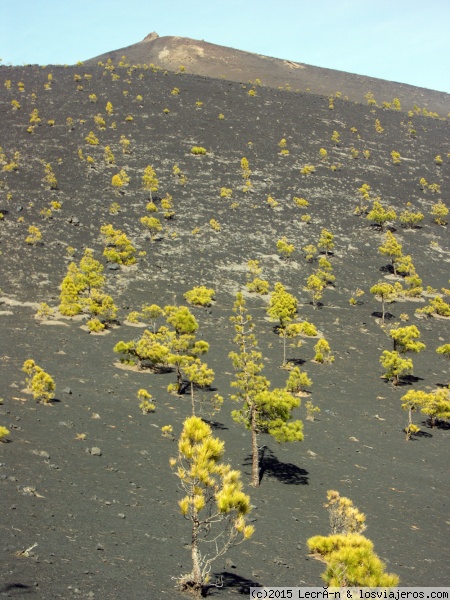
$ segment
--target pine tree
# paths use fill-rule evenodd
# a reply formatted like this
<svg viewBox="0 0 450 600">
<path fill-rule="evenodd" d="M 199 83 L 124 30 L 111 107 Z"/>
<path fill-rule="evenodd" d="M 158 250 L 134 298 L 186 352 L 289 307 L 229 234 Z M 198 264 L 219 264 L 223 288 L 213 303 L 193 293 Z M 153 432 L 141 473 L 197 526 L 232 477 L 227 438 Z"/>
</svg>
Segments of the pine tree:
<svg viewBox="0 0 450 600">
<path fill-rule="evenodd" d="M 82 305 L 79 298 L 80 293 L 85 288 L 81 282 L 81 276 L 78 268 L 76 264 L 73 262 L 69 264 L 67 274 L 63 280 L 61 287 L 61 292 L 60 297 L 61 303 L 59 307 L 60 313 L 65 316 L 74 316 L 82 312 Z"/>
<path fill-rule="evenodd" d="M 30 234 L 25 240 L 26 243 L 30 245 L 36 245 L 41 241 L 42 237 L 42 233 L 39 229 L 38 227 L 31 225 L 28 228 L 28 233 Z"/>
<path fill-rule="evenodd" d="M 327 586 L 340 588 L 357 587 L 379 587 L 386 588 L 398 586 L 399 576 L 385 572 L 385 565 L 373 550 L 373 543 L 362 534 L 350 534 L 346 535 L 339 534 L 327 536 L 315 536 L 308 539 L 308 547 L 311 553 L 318 554 L 325 561 L 327 568 L 321 576 Z"/>
<path fill-rule="evenodd" d="M 27 386 L 33 393 L 33 397 L 37 402 L 41 402 L 48 405 L 54 396 L 55 387 L 55 383 L 52 377 L 36 364 L 34 360 L 29 359 L 24 362 L 22 369 L 28 376 L 26 380 Z"/>
<path fill-rule="evenodd" d="M 394 285 L 381 281 L 371 287 L 370 292 L 372 294 L 380 299 L 382 303 L 382 322 L 384 325 L 385 319 L 385 302 L 394 302 L 402 290 L 402 286 L 397 281 Z"/>
<path fill-rule="evenodd" d="M 324 289 L 326 285 L 322 277 L 318 276 L 318 273 L 313 273 L 307 278 L 305 290 L 310 294 L 311 298 L 311 303 L 315 309 L 318 307 L 318 301 L 322 298 Z"/>
<path fill-rule="evenodd" d="M 88 299 L 83 303 L 94 318 L 87 322 L 87 326 L 93 331 L 100 331 L 105 329 L 105 325 L 114 321 L 117 315 L 117 308 L 111 296 L 97 290 L 94 290 Z M 100 323 L 100 327 L 96 324 L 96 320 Z M 92 321 L 94 321 L 94 327 L 92 327 Z"/>
<path fill-rule="evenodd" d="M 307 262 L 313 262 L 317 253 L 317 248 L 313 244 L 309 244 L 302 248 L 305 254 L 305 258 Z"/>
<path fill-rule="evenodd" d="M 150 196 L 150 200 L 152 201 L 152 193 L 157 191 L 159 186 L 159 182 L 156 177 L 156 173 L 151 165 L 150 165 L 145 168 L 144 174 L 142 178 L 143 189 L 149 192 Z"/>
<path fill-rule="evenodd" d="M 117 173 L 111 177 L 111 185 L 116 189 L 117 193 L 117 195 L 126 193 L 122 190 L 124 183 L 122 177 L 118 174 L 120 173 Z"/>
<path fill-rule="evenodd" d="M 276 283 L 270 298 L 267 314 L 273 319 L 279 319 L 279 324 L 277 331 L 278 335 L 283 339 L 283 361 L 282 366 L 286 365 L 286 339 L 298 336 L 302 331 L 300 324 L 290 324 L 297 311 L 297 299 L 292 295 L 287 292 L 281 283 Z"/>
<path fill-rule="evenodd" d="M 395 211 L 391 208 L 386 210 L 378 200 L 375 200 L 373 204 L 372 210 L 367 214 L 367 219 L 374 222 L 382 231 L 386 222 L 395 220 L 397 215 Z"/>
<path fill-rule="evenodd" d="M 257 427 L 259 433 L 268 433 L 279 443 L 299 441 L 303 441 L 303 423 L 299 420 L 291 421 L 293 409 L 300 406 L 300 399 L 292 396 L 286 389 L 280 388 L 275 388 L 272 391 L 268 389 L 260 392 L 256 395 L 255 400 L 257 408 Z"/>
<path fill-rule="evenodd" d="M 288 392 L 295 394 L 300 394 L 305 392 L 307 388 L 312 385 L 312 380 L 308 376 L 306 372 L 302 372 L 299 367 L 296 366 L 291 370 L 286 384 L 286 388 Z"/>
<path fill-rule="evenodd" d="M 360 195 L 359 206 L 355 208 L 354 214 L 360 216 L 366 213 L 368 206 L 368 202 L 370 199 L 370 186 L 365 182 L 358 190 Z"/>
<path fill-rule="evenodd" d="M 340 136 L 339 132 L 335 131 L 333 131 L 333 133 L 331 137 L 331 141 L 333 142 L 335 146 L 339 146 L 340 142 Z"/>
<path fill-rule="evenodd" d="M 316 272 L 317 275 L 322 278 L 327 285 L 332 283 L 335 281 L 335 277 L 332 273 L 332 266 L 329 260 L 325 256 L 321 256 L 318 262 L 319 268 Z"/>
<path fill-rule="evenodd" d="M 102 275 L 104 269 L 100 262 L 94 259 L 94 254 L 92 249 L 86 248 L 79 264 L 80 278 L 80 285 L 89 296 L 93 290 L 101 290 L 105 283 L 106 279 L 104 275 Z"/>
<path fill-rule="evenodd" d="M 416 274 L 414 264 L 413 264 L 411 255 L 404 255 L 400 254 L 399 258 L 394 259 L 397 274 L 404 276 L 408 276 Z"/>
<path fill-rule="evenodd" d="M 414 212 L 411 202 L 407 202 L 406 207 L 399 216 L 399 219 L 403 226 L 407 228 L 411 228 L 417 227 L 421 223 L 425 216 L 420 212 Z"/>
<path fill-rule="evenodd" d="M 186 300 L 191 304 L 195 306 L 210 306 L 214 300 L 215 290 L 211 288 L 207 288 L 204 286 L 197 286 L 187 292 L 183 295 Z"/>
<path fill-rule="evenodd" d="M 423 291 L 422 280 L 418 275 L 414 268 L 409 275 L 405 276 L 405 281 L 409 287 L 404 292 L 405 296 L 412 297 L 420 297 Z M 400 261 L 397 267 L 398 273 L 400 266 Z"/>
<path fill-rule="evenodd" d="M 425 344 L 419 341 L 420 333 L 418 329 L 414 324 L 410 326 L 401 327 L 389 330 L 389 336 L 393 339 L 394 345 L 393 350 L 403 354 L 407 352 L 413 352 L 417 353 L 426 348 Z"/>
<path fill-rule="evenodd" d="M 175 216 L 175 212 L 173 209 L 173 199 L 171 195 L 167 193 L 165 197 L 161 200 L 161 207 L 164 212 L 163 215 L 166 220 L 170 220 L 171 219 Z"/>
<path fill-rule="evenodd" d="M 230 384 L 238 390 L 237 394 L 233 395 L 232 399 L 242 404 L 241 408 L 232 412 L 233 419 L 242 424 L 251 431 L 252 445 L 252 485 L 259 486 L 259 455 L 257 439 L 259 433 L 270 433 L 278 442 L 301 441 L 303 437 L 302 429 L 303 425 L 301 421 L 290 421 L 293 408 L 299 407 L 300 401 L 284 389 L 269 390 L 270 383 L 264 376 L 260 374 L 263 368 L 262 361 L 262 354 L 256 350 L 257 342 L 253 332 L 254 327 L 251 316 L 248 312 L 242 294 L 238 292 L 233 310 L 236 314 L 230 318 L 235 325 L 236 334 L 234 341 L 238 346 L 239 352 L 230 352 L 230 357 L 236 372 L 236 380 Z"/>
<path fill-rule="evenodd" d="M 446 218 L 449 212 L 449 210 L 443 202 L 440 199 L 438 202 L 432 205 L 432 209 L 430 213 L 434 218 L 434 222 L 439 225 L 443 226 L 447 224 Z"/>
<path fill-rule="evenodd" d="M 310 552 L 320 556 L 327 566 L 322 578 L 329 587 L 392 587 L 397 585 L 399 581 L 398 575 L 385 573 L 385 566 L 373 550 L 373 543 L 360 533 L 365 529 L 365 515 L 355 507 L 350 499 L 341 496 L 335 490 L 329 490 L 327 494 L 328 502 L 325 506 L 329 511 L 332 534 L 328 536 L 314 536 L 308 539 L 307 544 Z"/>
<path fill-rule="evenodd" d="M 249 167 L 249 163 L 247 158 L 243 157 L 240 162 L 242 174 L 243 179 L 247 182 L 246 180 L 248 180 L 251 174 L 251 171 Z"/>
<path fill-rule="evenodd" d="M 416 312 L 420 314 L 425 314 L 429 316 L 433 316 L 435 314 L 445 317 L 450 317 L 450 303 L 445 302 L 442 297 L 436 295 L 434 298 L 429 300 L 429 305 L 421 309 L 417 309 Z"/>
<path fill-rule="evenodd" d="M 328 509 L 331 531 L 331 535 L 340 534 L 346 535 L 352 533 L 361 533 L 366 529 L 365 522 L 365 515 L 357 509 L 349 498 L 340 496 L 339 492 L 332 490 L 327 490 L 327 503 L 323 506 Z"/>
<path fill-rule="evenodd" d="M 258 293 L 262 295 L 266 295 L 269 291 L 270 287 L 269 282 L 258 277 L 262 272 L 262 270 L 259 266 L 259 261 L 255 260 L 249 260 L 247 264 L 249 272 L 247 275 L 248 282 L 247 280 L 246 286 L 249 292 L 253 292 Z M 255 277 L 251 280 L 252 275 Z"/>
<path fill-rule="evenodd" d="M 159 219 L 154 217 L 143 216 L 140 220 L 141 224 L 145 226 L 150 232 L 150 236 L 151 240 L 154 240 L 156 236 L 162 229 L 162 225 Z"/>
<path fill-rule="evenodd" d="M 287 339 L 291 339 L 295 338 L 299 336 L 303 333 L 303 328 L 302 323 L 290 323 L 281 328 L 281 325 L 278 329 L 278 335 L 282 338 L 283 342 L 283 361 L 281 366 L 285 367 L 287 363 L 286 356 L 286 343 Z M 303 344 L 300 342 L 296 345 L 299 347 Z"/>
<path fill-rule="evenodd" d="M 443 388 L 429 394 L 428 400 L 421 409 L 421 412 L 429 416 L 431 427 L 435 426 L 437 420 L 444 420 L 446 421 L 450 419 L 450 392 L 448 388 Z"/>
<path fill-rule="evenodd" d="M 57 179 L 54 173 L 50 163 L 44 163 L 46 162 L 42 163 L 44 164 L 45 175 L 42 180 L 43 182 L 47 184 L 50 190 L 58 190 L 58 186 Z"/>
<path fill-rule="evenodd" d="M 281 366 L 285 368 L 288 364 L 286 357 L 286 348 L 287 340 L 291 340 L 300 336 L 309 337 L 313 337 L 317 336 L 317 329 L 313 324 L 306 321 L 298 323 L 291 323 L 287 324 L 283 327 L 278 327 L 278 335 L 283 339 L 283 361 Z M 303 342 L 301 341 L 290 345 L 298 348 L 302 346 Z"/>
<path fill-rule="evenodd" d="M 335 245 L 334 242 L 334 235 L 326 229 L 324 228 L 321 233 L 317 246 L 324 249 L 327 256 L 332 251 Z"/>
<path fill-rule="evenodd" d="M 103 274 L 103 266 L 94 258 L 92 249 L 86 248 L 78 266 L 73 262 L 69 264 L 67 274 L 63 280 L 61 287 L 61 303 L 59 307 L 61 314 L 68 316 L 73 316 L 86 310 L 93 317 L 87 323 L 88 328 L 95 333 L 105 329 L 105 324 L 112 322 L 116 318 L 117 309 L 111 296 L 107 295 L 102 291 L 105 281 Z"/>
<path fill-rule="evenodd" d="M 172 307 L 166 306 L 164 310 L 167 316 L 167 323 L 173 327 L 174 331 L 170 341 L 169 350 L 168 363 L 175 367 L 177 378 L 177 383 L 169 386 L 169 391 L 176 391 L 177 395 L 181 393 L 183 385 L 183 369 L 200 356 L 208 352 L 209 348 L 209 344 L 203 340 L 196 340 L 195 333 L 198 329 L 198 322 L 187 307 Z"/>
<path fill-rule="evenodd" d="M 160 317 L 165 315 L 164 310 L 156 304 L 149 305 L 142 305 L 142 314 L 145 319 L 151 319 L 153 326 L 153 332 L 156 333 L 156 320 Z"/>
<path fill-rule="evenodd" d="M 139 407 L 144 414 L 148 414 L 150 412 L 154 411 L 156 407 L 154 403 L 152 402 L 153 398 L 151 394 L 144 389 L 140 389 L 137 393 L 137 397 L 140 402 Z"/>
<path fill-rule="evenodd" d="M 283 236 L 282 238 L 277 241 L 277 250 L 278 252 L 284 260 L 289 261 L 291 255 L 294 251 L 295 250 L 295 246 L 293 244 L 289 244 L 288 240 L 286 236 Z"/>
<path fill-rule="evenodd" d="M 320 338 L 314 347 L 315 354 L 314 361 L 320 364 L 327 364 L 325 363 L 331 364 L 334 360 L 334 356 L 332 355 L 330 346 L 328 342 L 325 338 Z"/>
<path fill-rule="evenodd" d="M 178 457 L 171 459 L 170 463 L 180 481 L 181 486 L 186 495 L 178 503 L 182 514 L 191 524 L 191 547 L 192 571 L 178 578 L 179 585 L 183 591 L 190 591 L 197 597 L 204 595 L 208 581 L 212 563 L 218 558 L 226 553 L 228 549 L 251 537 L 254 531 L 253 526 L 247 525 L 245 520 L 251 508 L 249 496 L 242 491 L 241 472 L 231 469 L 230 465 L 221 462 L 224 452 L 224 443 L 217 438 L 213 437 L 211 428 L 198 417 L 192 416 L 185 421 L 178 445 Z"/>
<path fill-rule="evenodd" d="M 236 371 L 236 380 L 230 384 L 238 390 L 237 394 L 232 396 L 232 400 L 242 403 L 242 408 L 232 413 L 234 420 L 245 421 L 245 426 L 250 429 L 252 440 L 252 483 L 255 487 L 259 486 L 259 454 L 257 440 L 257 406 L 255 398 L 259 392 L 267 389 L 270 383 L 264 376 L 260 375 L 263 369 L 262 354 L 257 349 L 257 341 L 253 332 L 254 326 L 251 316 L 248 312 L 243 294 L 238 293 L 234 305 L 233 312 L 236 314 L 229 319 L 234 323 L 236 335 L 234 341 L 238 347 L 239 352 L 230 352 L 229 356 Z"/>
<path fill-rule="evenodd" d="M 402 245 L 398 242 L 393 234 L 390 231 L 386 232 L 385 240 L 384 244 L 379 247 L 378 250 L 380 253 L 390 258 L 393 269 L 395 275 L 397 274 L 396 267 L 396 262 L 402 255 Z"/>
<path fill-rule="evenodd" d="M 100 229 L 101 234 L 105 239 L 107 245 L 102 253 L 108 261 L 119 264 L 128 265 L 134 264 L 136 261 L 135 255 L 136 249 L 123 231 L 119 230 L 115 230 L 111 224 L 105 224 Z"/>
<path fill-rule="evenodd" d="M 411 359 L 406 359 L 402 358 L 399 352 L 395 351 L 390 352 L 384 350 L 379 360 L 386 371 L 386 373 L 382 376 L 389 381 L 392 380 L 395 386 L 399 385 L 401 377 L 411 372 L 413 368 L 413 363 Z"/>
<path fill-rule="evenodd" d="M 104 156 L 104 162 L 108 165 L 114 165 L 115 163 L 115 158 L 110 147 L 111 146 L 105 146 L 104 153 L 103 158 Z"/>
<path fill-rule="evenodd" d="M 277 282 L 274 287 L 274 290 L 271 295 L 268 308 L 267 313 L 272 319 L 279 320 L 280 327 L 283 328 L 293 319 L 297 311 L 297 299 L 292 295 L 287 292 L 281 283 Z"/>
<path fill-rule="evenodd" d="M 140 338 L 128 342 L 120 341 L 114 346 L 114 352 L 125 355 L 128 362 L 136 362 L 139 368 L 142 368 L 145 361 L 146 366 L 155 370 L 160 368 L 169 364 L 170 350 L 170 344 L 173 337 L 167 327 L 161 327 L 156 333 L 145 329 Z"/>
<path fill-rule="evenodd" d="M 199 358 L 195 360 L 183 368 L 183 372 L 190 385 L 192 415 L 195 415 L 195 404 L 194 387 L 204 388 L 211 385 L 214 380 L 215 373 L 206 363 L 202 363 Z"/>
<path fill-rule="evenodd" d="M 408 423 L 404 430 L 406 434 L 406 440 L 410 440 L 411 435 L 419 432 L 420 428 L 412 422 L 412 412 L 415 411 L 429 403 L 429 398 L 430 394 L 419 390 L 409 390 L 401 399 L 403 409 L 408 411 Z"/>
</svg>

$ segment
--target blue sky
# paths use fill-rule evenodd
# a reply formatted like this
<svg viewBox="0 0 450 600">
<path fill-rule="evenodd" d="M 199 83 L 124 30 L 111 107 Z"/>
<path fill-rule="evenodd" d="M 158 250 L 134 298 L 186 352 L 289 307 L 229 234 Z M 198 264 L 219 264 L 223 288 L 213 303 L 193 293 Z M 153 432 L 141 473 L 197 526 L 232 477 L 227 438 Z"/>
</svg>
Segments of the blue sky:
<svg viewBox="0 0 450 600">
<path fill-rule="evenodd" d="M 313 65 L 391 80 L 450 93 L 450 0 L 126 0 L 22 0 L 16 3 L 11 0 L 0 0 L 0 56 L 5 64 L 69 64 L 138 42 L 154 30 L 160 35 L 178 35 Z"/>
</svg>

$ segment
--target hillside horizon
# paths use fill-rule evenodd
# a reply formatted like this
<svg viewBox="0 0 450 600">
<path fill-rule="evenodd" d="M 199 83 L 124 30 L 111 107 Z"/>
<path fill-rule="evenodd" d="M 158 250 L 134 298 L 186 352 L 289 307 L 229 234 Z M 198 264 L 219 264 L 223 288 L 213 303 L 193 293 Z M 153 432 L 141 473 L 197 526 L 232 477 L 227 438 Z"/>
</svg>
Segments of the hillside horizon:
<svg viewBox="0 0 450 600">
<path fill-rule="evenodd" d="M 180 36 L 160 36 L 154 31 L 137 43 L 121 48 L 109 51 L 83 61 L 87 65 L 92 66 L 109 59 L 118 64 L 125 55 L 125 62 L 132 64 L 153 64 L 159 67 L 176 72 L 182 65 L 187 73 L 245 83 L 253 82 L 257 79 L 261 80 L 261 85 L 275 88 L 288 87 L 292 91 L 309 91 L 314 94 L 333 95 L 338 92 L 352 101 L 365 102 L 365 95 L 370 92 L 381 102 L 391 102 L 397 96 L 406 109 L 410 110 L 416 105 L 437 113 L 444 118 L 450 111 L 450 94 L 407 84 L 315 66 L 286 59 L 276 58 Z"/>
</svg>

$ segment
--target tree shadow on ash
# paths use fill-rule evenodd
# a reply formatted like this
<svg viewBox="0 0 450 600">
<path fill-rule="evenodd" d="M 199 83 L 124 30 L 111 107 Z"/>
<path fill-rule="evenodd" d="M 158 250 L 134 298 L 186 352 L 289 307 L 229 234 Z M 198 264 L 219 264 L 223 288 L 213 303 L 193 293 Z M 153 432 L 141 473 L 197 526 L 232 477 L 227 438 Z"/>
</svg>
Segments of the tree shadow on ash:
<svg viewBox="0 0 450 600">
<path fill-rule="evenodd" d="M 140 363 L 140 370 L 144 371 L 146 370 L 150 371 L 155 374 L 166 374 L 174 372 L 174 368 L 169 366 L 163 365 L 159 365 L 155 366 L 150 360 L 143 359 Z"/>
<path fill-rule="evenodd" d="M 437 382 L 436 385 L 439 388 L 450 388 L 450 382 L 448 383 L 441 383 Z"/>
<path fill-rule="evenodd" d="M 61 403 L 61 400 L 55 397 L 48 400 L 47 404 L 49 404 L 49 405 Z"/>
<path fill-rule="evenodd" d="M 181 387 L 178 395 L 190 394 L 191 392 L 191 383 L 187 380 L 183 380 L 181 384 Z M 194 390 L 198 390 L 208 392 L 214 392 L 218 391 L 218 388 L 213 386 L 203 386 L 195 384 L 194 385 Z M 172 369 L 170 372 L 174 371 Z"/>
<path fill-rule="evenodd" d="M 385 273 L 394 274 L 394 270 L 392 265 L 390 264 L 386 264 L 388 265 L 381 266 L 379 269 L 379 271 Z"/>
<path fill-rule="evenodd" d="M 31 586 L 19 583 L 10 583 L 0 587 L 0 594 L 5 594 L 7 597 L 13 594 L 14 596 L 17 595 L 27 593 L 34 593 L 34 589 Z M 12 594 L 8 593 L 12 591 Z"/>
<path fill-rule="evenodd" d="M 390 320 L 395 319 L 395 315 L 391 314 L 393 313 L 385 312 L 385 317 L 384 315 L 385 320 L 389 321 Z M 370 315 L 377 318 L 382 319 L 382 312 L 376 311 L 375 311 Z"/>
<path fill-rule="evenodd" d="M 407 386 L 424 380 L 423 378 L 414 376 L 415 375 L 405 375 L 401 377 L 397 387 Z"/>
<path fill-rule="evenodd" d="M 290 485 L 309 485 L 309 480 L 308 476 L 309 472 L 291 463 L 282 463 L 267 446 L 263 446 L 260 452 L 260 464 L 259 481 L 261 482 L 264 476 L 273 477 L 282 483 Z M 251 466 L 252 462 L 252 456 L 250 455 L 245 458 L 244 466 Z"/>
<path fill-rule="evenodd" d="M 432 426 L 430 417 L 421 422 L 422 425 L 427 427 L 428 429 L 435 430 L 444 430 L 442 431 L 450 430 L 450 422 L 442 420 L 443 419 L 436 419 L 434 426 Z M 424 437 L 432 437 L 432 434 L 428 433 L 428 434 L 424 435 Z M 420 433 L 426 433 L 422 431 L 421 431 Z"/>
<path fill-rule="evenodd" d="M 423 431 L 421 430 L 413 435 L 410 439 L 410 440 L 414 440 L 416 438 L 432 438 L 433 436 L 433 435 L 425 431 Z"/>
<path fill-rule="evenodd" d="M 290 363 L 296 366 L 301 366 L 307 362 L 305 359 L 297 358 L 287 358 L 287 363 Z"/>
<path fill-rule="evenodd" d="M 209 587 L 206 593 L 210 592 L 214 593 L 214 590 L 225 589 L 233 590 L 233 592 L 242 595 L 249 596 L 251 587 L 262 587 L 259 583 L 254 581 L 226 571 L 222 571 L 222 572 L 214 574 L 216 578 L 216 584 Z"/>
<path fill-rule="evenodd" d="M 402 375 L 398 383 L 394 385 L 392 382 L 392 384 L 394 388 L 400 388 L 405 386 L 409 386 L 419 381 L 423 381 L 425 379 L 412 375 Z M 388 379 L 384 377 L 380 377 L 386 382 L 388 382 Z"/>
<path fill-rule="evenodd" d="M 314 309 L 319 310 L 323 308 L 324 306 L 324 304 L 322 302 L 318 301 L 314 304 L 312 301 L 308 301 L 306 304 L 313 307 Z M 326 284 L 329 285 L 331 287 L 336 287 L 331 283 Z"/>
<path fill-rule="evenodd" d="M 209 425 L 212 429 L 221 430 L 228 430 L 228 427 L 223 424 L 223 423 L 208 419 L 204 418 L 202 418 L 203 421 Z"/>
</svg>

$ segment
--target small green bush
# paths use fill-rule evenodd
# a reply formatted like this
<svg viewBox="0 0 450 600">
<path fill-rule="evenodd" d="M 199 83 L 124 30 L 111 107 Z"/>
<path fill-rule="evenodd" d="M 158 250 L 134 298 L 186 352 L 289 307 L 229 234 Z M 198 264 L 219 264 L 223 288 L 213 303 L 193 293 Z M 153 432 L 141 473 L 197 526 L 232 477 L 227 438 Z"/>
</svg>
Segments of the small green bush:
<svg viewBox="0 0 450 600">
<path fill-rule="evenodd" d="M 204 286 L 198 286 L 189 291 L 184 294 L 184 298 L 191 304 L 195 306 L 210 306 L 214 298 L 215 292 L 213 289 L 207 288 Z"/>
<path fill-rule="evenodd" d="M 191 153 L 195 155 L 206 155 L 207 153 L 206 149 L 202 147 L 196 146 L 195 146 L 191 148 Z"/>
</svg>

